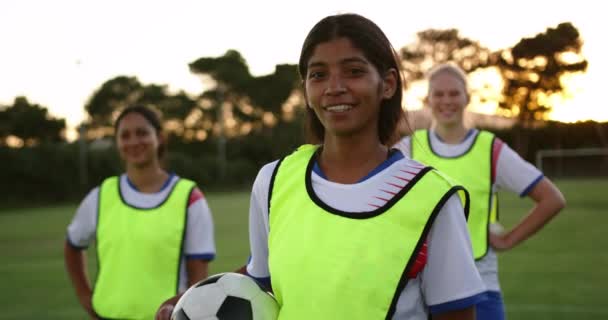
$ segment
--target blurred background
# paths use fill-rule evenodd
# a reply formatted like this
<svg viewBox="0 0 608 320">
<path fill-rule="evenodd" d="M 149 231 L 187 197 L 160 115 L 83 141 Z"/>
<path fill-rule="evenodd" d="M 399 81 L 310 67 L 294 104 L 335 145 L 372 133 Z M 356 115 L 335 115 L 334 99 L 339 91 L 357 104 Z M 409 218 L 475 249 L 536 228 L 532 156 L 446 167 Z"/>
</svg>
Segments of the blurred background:
<svg viewBox="0 0 608 320">
<path fill-rule="evenodd" d="M 250 187 L 259 168 L 301 144 L 304 104 L 296 65 L 302 41 L 313 24 L 330 13 L 356 12 L 374 20 L 388 35 L 402 62 L 407 83 L 405 104 L 410 128 L 427 128 L 431 121 L 422 101 L 425 91 L 424 73 L 437 62 L 456 61 L 469 75 L 473 99 L 467 116 L 472 126 L 490 130 L 558 183 L 568 201 L 568 207 L 543 233 L 512 251 L 501 255 L 501 279 L 509 319 L 608 319 L 604 288 L 608 285 L 608 240 L 600 236 L 601 226 L 607 222 L 608 158 L 608 111 L 604 91 L 608 67 L 607 22 L 597 2 L 552 0 L 495 2 L 479 1 L 335 1 L 290 3 L 286 1 L 46 1 L 25 0 L 0 3 L 0 194 L 0 284 L 0 319 L 85 319 L 63 268 L 62 247 L 67 226 L 81 198 L 106 177 L 123 171 L 115 150 L 111 124 L 120 108 L 136 103 L 151 105 L 162 111 L 169 140 L 168 169 L 196 181 L 205 193 L 216 222 L 218 258 L 211 266 L 211 273 L 232 270 L 245 263 L 248 256 L 247 215 Z M 501 218 L 507 226 L 515 224 L 532 204 L 506 194 L 501 203 Z"/>
</svg>

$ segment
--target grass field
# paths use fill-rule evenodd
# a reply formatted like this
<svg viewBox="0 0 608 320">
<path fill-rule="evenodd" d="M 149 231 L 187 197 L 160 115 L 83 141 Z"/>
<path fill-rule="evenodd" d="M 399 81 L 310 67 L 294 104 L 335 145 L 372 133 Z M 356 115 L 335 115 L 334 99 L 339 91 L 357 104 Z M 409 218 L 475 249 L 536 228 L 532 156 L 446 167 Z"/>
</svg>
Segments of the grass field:
<svg viewBox="0 0 608 320">
<path fill-rule="evenodd" d="M 608 284 L 608 238 L 601 236 L 604 226 L 608 224 L 608 195 L 608 180 L 571 180 L 558 182 L 568 201 L 568 208 L 540 234 L 514 250 L 500 255 L 500 275 L 509 319 L 608 319 L 608 305 L 606 301 L 606 288 Z M 79 306 L 64 270 L 62 251 L 66 227 L 72 216 L 77 204 L 0 211 L 0 277 L 1 281 L 0 302 L 0 319 L 17 319 L 21 320 L 38 319 L 86 319 L 85 314 Z M 216 225 L 217 260 L 212 263 L 211 273 L 229 271 L 244 264 L 248 255 L 247 210 L 250 196 L 245 192 L 206 194 L 213 212 Z M 531 205 L 531 201 L 518 199 L 515 195 L 501 195 L 501 218 L 506 227 L 515 224 Z"/>
</svg>

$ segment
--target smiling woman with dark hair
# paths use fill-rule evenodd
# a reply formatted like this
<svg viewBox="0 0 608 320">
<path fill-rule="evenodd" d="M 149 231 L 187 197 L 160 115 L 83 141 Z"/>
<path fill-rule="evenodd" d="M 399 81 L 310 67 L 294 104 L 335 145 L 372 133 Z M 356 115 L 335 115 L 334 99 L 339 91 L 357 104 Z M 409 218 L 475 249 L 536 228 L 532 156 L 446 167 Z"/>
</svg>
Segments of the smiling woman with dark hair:
<svg viewBox="0 0 608 320">
<path fill-rule="evenodd" d="M 274 293 L 280 305 L 279 319 L 347 319 L 351 320 L 396 319 L 474 319 L 474 304 L 484 299 L 484 286 L 475 267 L 465 220 L 466 194 L 461 187 L 455 185 L 436 171 L 410 159 L 390 147 L 396 140 L 397 126 L 402 118 L 402 77 L 393 47 L 378 26 L 367 18 L 354 14 L 341 14 L 324 18 L 313 27 L 304 42 L 299 63 L 306 101 L 310 144 L 303 145 L 292 153 L 263 167 L 259 172 L 252 189 L 249 224 L 251 253 L 249 263 L 241 271 L 268 285 Z M 156 319 L 167 319 L 175 298 L 162 305 Z"/>
<path fill-rule="evenodd" d="M 126 172 L 122 175 L 105 179 L 101 185 L 93 189 L 81 203 L 72 221 L 68 227 L 64 253 L 67 270 L 81 304 L 92 319 L 153 319 L 158 304 L 207 276 L 207 263 L 214 258 L 215 248 L 211 213 L 202 193 L 193 182 L 166 171 L 161 165 L 161 160 L 167 151 L 159 116 L 151 109 L 141 106 L 125 108 L 115 121 L 115 133 L 118 152 L 126 167 Z M 98 273 L 93 291 L 86 272 L 86 255 L 84 251 L 94 239 L 98 262 Z"/>
</svg>

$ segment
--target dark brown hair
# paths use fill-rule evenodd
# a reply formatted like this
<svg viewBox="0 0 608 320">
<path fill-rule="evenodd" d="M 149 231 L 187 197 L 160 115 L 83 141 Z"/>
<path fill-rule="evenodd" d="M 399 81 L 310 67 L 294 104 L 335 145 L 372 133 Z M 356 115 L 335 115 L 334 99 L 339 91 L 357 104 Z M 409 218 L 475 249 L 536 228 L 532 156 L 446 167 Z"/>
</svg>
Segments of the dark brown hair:
<svg viewBox="0 0 608 320">
<path fill-rule="evenodd" d="M 406 117 L 402 108 L 403 82 L 399 60 L 394 49 L 381 29 L 372 21 L 358 14 L 339 14 L 326 17 L 318 22 L 309 32 L 303 44 L 299 60 L 299 72 L 302 80 L 306 80 L 308 62 L 318 44 L 341 38 L 346 38 L 350 40 L 354 47 L 358 48 L 373 65 L 383 77 L 391 68 L 397 72 L 397 86 L 394 95 L 389 99 L 383 100 L 381 104 L 378 125 L 378 134 L 381 143 L 390 146 L 399 139 L 398 124 Z M 306 135 L 309 143 L 320 143 L 324 140 L 325 129 L 312 109 L 307 106 Z"/>
</svg>

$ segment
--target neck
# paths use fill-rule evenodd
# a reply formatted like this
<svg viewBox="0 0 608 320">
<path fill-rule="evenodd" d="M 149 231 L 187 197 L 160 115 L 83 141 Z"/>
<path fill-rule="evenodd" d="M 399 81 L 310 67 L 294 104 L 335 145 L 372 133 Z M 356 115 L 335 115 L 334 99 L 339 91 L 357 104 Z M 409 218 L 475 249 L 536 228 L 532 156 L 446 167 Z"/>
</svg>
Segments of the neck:
<svg viewBox="0 0 608 320">
<path fill-rule="evenodd" d="M 349 137 L 343 138 L 342 137 L 326 137 L 318 160 L 321 168 L 329 180 L 335 182 L 349 184 L 355 183 L 365 176 L 379 165 L 386 160 L 388 153 L 388 148 L 380 143 L 376 137 L 365 139 Z"/>
<path fill-rule="evenodd" d="M 127 175 L 129 179 L 137 188 L 140 192 L 147 193 L 154 193 L 159 191 L 164 184 L 169 175 L 165 170 L 158 166 L 147 166 L 143 167 L 131 167 L 127 168 Z"/>
<path fill-rule="evenodd" d="M 470 128 L 466 128 L 463 123 L 459 123 L 459 124 L 451 126 L 445 126 L 437 125 L 434 129 L 435 133 L 440 137 L 442 141 L 448 144 L 456 144 L 460 143 L 464 139 L 468 132 Z"/>
</svg>

